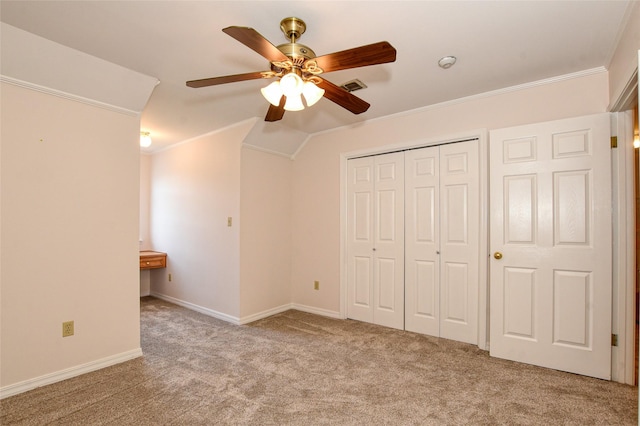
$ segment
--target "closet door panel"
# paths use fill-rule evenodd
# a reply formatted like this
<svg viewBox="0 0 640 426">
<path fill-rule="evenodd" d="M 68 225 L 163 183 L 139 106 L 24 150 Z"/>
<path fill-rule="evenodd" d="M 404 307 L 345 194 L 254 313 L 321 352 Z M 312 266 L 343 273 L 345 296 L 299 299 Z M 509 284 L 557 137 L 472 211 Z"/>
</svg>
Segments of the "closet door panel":
<svg viewBox="0 0 640 426">
<path fill-rule="evenodd" d="M 374 323 L 404 330 L 404 198 L 404 153 L 398 152 L 374 157 L 375 170 L 374 179 L 375 208 L 374 215 L 374 244 L 373 248 L 374 276 Z"/>
<path fill-rule="evenodd" d="M 405 152 L 405 267 L 406 271 L 405 282 L 405 324 L 406 330 L 435 336 L 439 335 L 440 288 L 439 245 L 439 177 L 439 147 L 429 147 Z"/>
<path fill-rule="evenodd" d="M 374 161 L 373 157 L 350 160 L 348 164 L 347 201 L 347 278 L 348 282 L 347 309 L 348 318 L 369 322 L 373 322 L 374 262 L 373 258 L 374 238 Z"/>
<path fill-rule="evenodd" d="M 348 282 L 347 309 L 348 318 L 359 320 L 400 329 L 404 328 L 404 164 L 402 152 L 349 160 L 348 164 L 347 201 L 347 278 Z"/>
<path fill-rule="evenodd" d="M 477 344 L 479 269 L 479 219 L 480 215 L 479 184 L 479 150 L 477 141 L 468 141 L 440 146 L 440 183 L 441 205 L 440 215 L 441 225 L 440 261 L 443 272 L 440 285 L 442 295 L 440 299 L 440 337 Z"/>
<path fill-rule="evenodd" d="M 348 317 L 400 329 L 476 344 L 478 323 L 479 250 L 479 142 L 475 140 L 350 160 L 348 164 L 347 265 L 348 293 Z"/>
</svg>

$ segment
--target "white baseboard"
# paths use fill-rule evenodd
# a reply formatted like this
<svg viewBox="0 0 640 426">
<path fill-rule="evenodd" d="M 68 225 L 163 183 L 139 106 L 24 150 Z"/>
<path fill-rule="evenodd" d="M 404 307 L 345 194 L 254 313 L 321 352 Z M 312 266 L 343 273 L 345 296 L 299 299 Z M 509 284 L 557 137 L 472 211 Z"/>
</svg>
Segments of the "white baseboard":
<svg viewBox="0 0 640 426">
<path fill-rule="evenodd" d="M 239 318 L 226 314 L 169 296 L 159 293 L 151 292 L 151 296 L 155 297 L 215 318 L 237 325 L 243 325 L 292 309 L 328 317 L 341 319 L 339 312 L 298 304 L 287 304 L 243 317 Z"/>
<path fill-rule="evenodd" d="M 299 304 L 291 304 L 291 309 L 294 309 L 305 312 L 338 319 L 342 319 L 340 312 L 333 311 L 315 307 Z"/>
<path fill-rule="evenodd" d="M 283 312 L 294 308 L 292 304 L 286 304 L 275 308 L 270 309 L 254 314 L 244 317 L 240 319 L 240 324 L 246 324 Z"/>
<path fill-rule="evenodd" d="M 136 349 L 86 363 L 63 370 L 27 380 L 0 388 L 0 399 L 12 396 L 18 394 L 43 386 L 51 384 L 94 371 L 130 360 L 139 357 L 143 355 L 141 348 Z"/>
<path fill-rule="evenodd" d="M 206 315 L 237 325 L 240 325 L 241 323 L 239 318 L 204 307 L 169 296 L 159 293 L 152 291 L 150 295 L 159 299 L 165 300 L 166 301 Z"/>
</svg>

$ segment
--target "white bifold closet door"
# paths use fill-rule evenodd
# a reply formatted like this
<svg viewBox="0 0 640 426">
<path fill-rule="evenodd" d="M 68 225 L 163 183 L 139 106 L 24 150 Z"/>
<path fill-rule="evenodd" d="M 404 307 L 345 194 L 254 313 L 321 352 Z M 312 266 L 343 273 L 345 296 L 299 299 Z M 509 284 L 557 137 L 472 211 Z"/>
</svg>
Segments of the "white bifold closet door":
<svg viewBox="0 0 640 426">
<path fill-rule="evenodd" d="M 347 191 L 347 316 L 353 319 L 477 344 L 478 289 L 479 195 L 478 140 L 348 160 Z"/>
<path fill-rule="evenodd" d="M 404 153 L 395 153 L 349 160 L 347 194 L 348 198 L 347 243 L 348 317 L 354 319 L 404 330 Z"/>
<path fill-rule="evenodd" d="M 405 161 L 405 225 L 405 326 L 407 330 L 469 343 L 477 344 L 479 275 L 479 157 L 478 140 L 468 141 L 407 151 Z"/>
</svg>

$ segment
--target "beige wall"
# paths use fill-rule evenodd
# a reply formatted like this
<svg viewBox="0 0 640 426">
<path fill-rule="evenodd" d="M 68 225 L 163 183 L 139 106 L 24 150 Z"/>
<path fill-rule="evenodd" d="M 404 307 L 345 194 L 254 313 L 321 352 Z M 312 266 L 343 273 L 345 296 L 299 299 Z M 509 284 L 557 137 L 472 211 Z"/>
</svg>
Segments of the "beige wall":
<svg viewBox="0 0 640 426">
<path fill-rule="evenodd" d="M 245 318 L 286 305 L 291 303 L 290 273 L 291 255 L 291 159 L 248 148 L 242 150 L 241 178 L 240 255 L 240 271 L 241 281 L 240 288 L 241 318 Z"/>
<path fill-rule="evenodd" d="M 291 303 L 290 280 L 290 188 L 291 159 L 243 147 L 242 142 L 255 122 L 250 121 L 213 134 L 200 137 L 153 155 L 151 161 L 151 221 L 152 249 L 168 252 L 168 268 L 151 271 L 151 290 L 153 294 L 230 321 L 241 322 L 246 318 L 286 306 Z M 172 273 L 172 281 L 168 282 L 168 273 Z M 231 227 L 227 222 L 230 216 L 232 221 Z"/>
<path fill-rule="evenodd" d="M 147 154 L 140 154 L 140 194 L 139 235 L 140 241 L 139 246 L 140 250 L 152 250 L 152 244 L 150 240 L 150 178 L 151 156 Z M 150 270 L 140 270 L 140 297 L 150 295 Z"/>
<path fill-rule="evenodd" d="M 615 103 L 624 91 L 625 87 L 630 80 L 634 72 L 638 67 L 638 52 L 640 49 L 640 1 L 630 3 L 630 9 L 626 25 L 621 34 L 609 67 L 609 82 L 610 98 L 611 104 Z"/>
<path fill-rule="evenodd" d="M 152 293 L 201 308 L 233 320 L 239 318 L 240 312 L 239 296 L 240 274 L 239 268 L 240 238 L 240 176 L 241 144 L 244 137 L 250 129 L 251 123 L 244 123 L 215 133 L 203 136 L 153 155 L 151 169 L 151 232 L 154 249 L 168 253 L 168 264 L 166 269 L 151 270 L 151 289 Z M 233 226 L 227 227 L 227 217 L 232 217 Z M 168 273 L 172 273 L 172 281 L 168 282 Z"/>
<path fill-rule="evenodd" d="M 310 139 L 293 163 L 292 186 L 292 290 L 294 303 L 335 312 L 340 311 L 340 156 L 344 153 L 405 143 L 417 143 L 421 140 L 443 138 L 481 128 L 492 129 L 590 114 L 605 111 L 609 101 L 607 72 L 569 79 L 516 91 L 502 91 L 444 105 L 431 107 L 404 114 L 370 122 L 355 127 L 317 135 Z M 321 281 L 320 291 L 313 290 L 313 280 Z"/>
<path fill-rule="evenodd" d="M 12 85 L 2 83 L 1 174 L 1 310 L 0 385 L 3 389 L 91 363 L 128 354 L 140 354 L 138 280 L 139 153 L 138 138 L 140 118 Z M 62 338 L 62 321 L 75 320 L 75 336 Z"/>
<path fill-rule="evenodd" d="M 140 154 L 140 215 L 139 224 L 140 230 L 139 234 L 140 242 L 140 250 L 153 250 L 150 232 L 150 178 L 151 156 L 147 154 Z"/>
</svg>

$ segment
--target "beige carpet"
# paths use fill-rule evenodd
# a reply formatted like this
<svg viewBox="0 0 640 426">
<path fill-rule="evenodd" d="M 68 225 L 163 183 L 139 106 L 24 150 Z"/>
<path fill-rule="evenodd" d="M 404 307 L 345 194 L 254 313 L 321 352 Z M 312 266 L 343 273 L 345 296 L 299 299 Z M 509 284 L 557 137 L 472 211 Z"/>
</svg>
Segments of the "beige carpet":
<svg viewBox="0 0 640 426">
<path fill-rule="evenodd" d="M 2 400 L 0 423 L 32 425 L 209 425 L 220 424 L 243 425 L 509 425 L 522 424 L 637 425 L 637 388 L 492 358 L 473 346 L 348 320 L 335 320 L 292 310 L 245 326 L 235 326 L 153 298 L 141 300 L 142 338 L 144 357 Z"/>
</svg>

